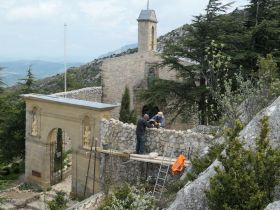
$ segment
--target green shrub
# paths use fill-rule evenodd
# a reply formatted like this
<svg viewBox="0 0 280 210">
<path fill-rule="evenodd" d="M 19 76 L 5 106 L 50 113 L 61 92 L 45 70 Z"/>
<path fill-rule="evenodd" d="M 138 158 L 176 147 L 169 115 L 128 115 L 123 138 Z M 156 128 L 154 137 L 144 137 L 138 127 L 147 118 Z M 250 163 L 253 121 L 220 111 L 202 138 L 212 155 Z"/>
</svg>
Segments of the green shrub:
<svg viewBox="0 0 280 210">
<path fill-rule="evenodd" d="M 154 209 L 154 202 L 153 198 L 150 193 L 146 193 L 144 188 L 139 185 L 140 186 L 131 186 L 127 183 L 117 187 L 114 189 L 112 194 L 107 196 L 106 197 L 101 205 L 100 209 L 103 210 L 139 210 L 150 210 Z"/>
<path fill-rule="evenodd" d="M 191 173 L 188 173 L 188 180 L 190 180 L 191 181 L 196 179 L 200 173 L 204 171 L 219 157 L 225 146 L 224 144 L 218 144 L 216 143 L 209 147 L 209 151 L 208 152 L 205 156 L 201 157 L 195 156 L 197 157 L 192 158 L 191 163 L 192 161 L 192 168 Z"/>
<path fill-rule="evenodd" d="M 48 206 L 50 210 L 62 210 L 66 209 L 67 199 L 65 197 L 66 193 L 61 191 L 57 192 L 54 200 L 48 202 Z"/>
<path fill-rule="evenodd" d="M 20 168 L 20 164 L 18 163 L 12 163 L 11 168 L 11 170 L 12 172 L 17 174 L 20 173 L 21 169 Z"/>
<path fill-rule="evenodd" d="M 5 167 L 1 169 L 0 170 L 0 175 L 5 176 L 9 175 L 10 173 L 10 168 L 9 167 Z"/>
<path fill-rule="evenodd" d="M 264 209 L 267 204 L 273 201 L 275 185 L 279 184 L 280 172 L 280 150 L 272 149 L 269 143 L 268 134 L 268 118 L 264 117 L 261 121 L 262 126 L 260 135 L 256 142 L 256 151 L 254 151 L 250 148 L 246 149 L 238 137 L 238 132 L 242 127 L 240 122 L 236 123 L 235 129 L 228 132 L 228 145 L 225 153 L 219 158 L 224 169 L 216 168 L 216 175 L 210 179 L 210 189 L 206 191 L 206 195 L 209 207 L 213 210 L 249 210 Z"/>
<path fill-rule="evenodd" d="M 26 190 L 30 190 L 36 192 L 43 192 L 43 190 L 39 185 L 28 183 L 24 183 L 22 184 L 18 187 L 20 191 L 21 189 L 22 191 Z"/>
</svg>

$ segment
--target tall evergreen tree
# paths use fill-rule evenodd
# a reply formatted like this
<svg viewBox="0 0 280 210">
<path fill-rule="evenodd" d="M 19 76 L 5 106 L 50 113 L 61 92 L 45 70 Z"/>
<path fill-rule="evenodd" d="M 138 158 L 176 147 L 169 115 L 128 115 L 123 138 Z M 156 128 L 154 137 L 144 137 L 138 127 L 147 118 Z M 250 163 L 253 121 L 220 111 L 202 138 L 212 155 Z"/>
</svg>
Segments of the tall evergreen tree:
<svg viewBox="0 0 280 210">
<path fill-rule="evenodd" d="M 134 110 L 130 110 L 130 95 L 128 87 L 125 87 L 125 89 L 124 93 L 122 97 L 121 106 L 119 116 L 119 120 L 125 123 L 136 123 L 136 116 Z"/>
<path fill-rule="evenodd" d="M 35 80 L 35 78 L 32 72 L 32 65 L 30 65 L 27 72 L 26 78 L 20 80 L 25 81 L 21 84 L 23 85 L 22 89 L 23 93 L 29 93 L 33 92 L 33 87 Z"/>
<path fill-rule="evenodd" d="M 253 57 L 256 64 L 258 54 L 259 55 L 264 56 L 268 54 L 272 54 L 276 60 L 279 67 L 280 61 L 280 44 L 279 40 L 280 34 L 280 22 L 279 18 L 280 14 L 280 4 L 279 0 L 251 0 L 246 10 L 247 12 L 247 26 L 251 33 L 252 50 L 256 53 Z"/>
<path fill-rule="evenodd" d="M 280 182 L 280 150 L 273 149 L 270 144 L 268 136 L 269 132 L 269 119 L 266 115 L 261 121 L 261 129 L 260 136 L 257 138 L 256 143 L 255 166 L 256 177 L 256 181 L 259 185 L 260 189 L 264 194 L 263 201 L 265 207 L 269 202 L 273 202 L 275 190 L 275 186 L 277 186 Z"/>
<path fill-rule="evenodd" d="M 206 195 L 210 209 L 215 210 L 251 210 L 260 209 L 261 205 L 259 199 L 263 197 L 263 195 L 255 181 L 256 175 L 253 167 L 249 167 L 253 164 L 254 159 L 250 150 L 244 149 L 243 145 L 238 138 L 239 132 L 242 130 L 243 126 L 240 122 L 236 122 L 235 128 L 228 131 L 227 136 L 227 140 L 228 146 L 227 146 L 225 154 L 218 159 L 222 162 L 223 169 L 216 168 L 216 175 L 210 179 L 210 190 L 206 191 Z"/>
</svg>

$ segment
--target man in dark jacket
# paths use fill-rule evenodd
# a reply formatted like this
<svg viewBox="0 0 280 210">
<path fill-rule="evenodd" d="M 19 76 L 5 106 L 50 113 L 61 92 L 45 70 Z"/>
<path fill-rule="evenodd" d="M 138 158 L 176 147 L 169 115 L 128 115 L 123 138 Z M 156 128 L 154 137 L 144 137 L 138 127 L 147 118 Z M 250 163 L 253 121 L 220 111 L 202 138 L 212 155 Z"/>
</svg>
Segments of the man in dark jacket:
<svg viewBox="0 0 280 210">
<path fill-rule="evenodd" d="M 149 115 L 146 114 L 142 117 L 144 118 L 139 119 L 137 123 L 136 134 L 136 141 L 137 139 L 136 146 L 136 153 L 138 154 L 142 154 L 144 153 L 144 149 L 145 135 L 146 128 L 148 125 Z"/>
</svg>

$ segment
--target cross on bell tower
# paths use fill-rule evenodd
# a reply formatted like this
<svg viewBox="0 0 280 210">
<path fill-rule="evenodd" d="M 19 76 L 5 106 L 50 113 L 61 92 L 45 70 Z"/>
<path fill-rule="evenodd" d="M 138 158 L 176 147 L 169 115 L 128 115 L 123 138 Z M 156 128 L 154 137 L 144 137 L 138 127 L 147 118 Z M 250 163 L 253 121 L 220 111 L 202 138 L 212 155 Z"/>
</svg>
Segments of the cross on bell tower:
<svg viewBox="0 0 280 210">
<path fill-rule="evenodd" d="M 146 10 L 142 10 L 138 19 L 137 18 L 138 24 L 138 52 L 156 51 L 157 47 L 157 26 L 158 20 L 157 22 L 156 14 L 154 10 L 150 10 L 149 0 L 147 0 L 147 8 Z"/>
</svg>

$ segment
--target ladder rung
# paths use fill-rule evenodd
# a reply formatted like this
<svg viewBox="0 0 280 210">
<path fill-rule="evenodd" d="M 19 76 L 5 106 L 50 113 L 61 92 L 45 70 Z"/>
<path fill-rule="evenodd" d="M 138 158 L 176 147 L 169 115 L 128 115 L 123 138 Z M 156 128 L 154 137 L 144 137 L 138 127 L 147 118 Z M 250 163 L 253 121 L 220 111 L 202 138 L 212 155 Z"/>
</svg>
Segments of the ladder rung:
<svg viewBox="0 0 280 210">
<path fill-rule="evenodd" d="M 157 178 L 160 180 L 165 180 L 165 178 Z"/>
<path fill-rule="evenodd" d="M 163 185 L 156 184 L 156 186 L 163 187 Z"/>
</svg>

